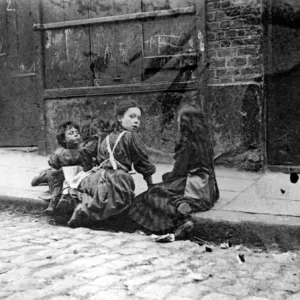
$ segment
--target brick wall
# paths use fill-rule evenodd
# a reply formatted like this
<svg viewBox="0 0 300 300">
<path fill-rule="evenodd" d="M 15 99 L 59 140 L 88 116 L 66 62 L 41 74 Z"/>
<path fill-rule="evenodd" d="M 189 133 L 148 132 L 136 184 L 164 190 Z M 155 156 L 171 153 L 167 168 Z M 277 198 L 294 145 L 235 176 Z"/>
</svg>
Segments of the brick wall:
<svg viewBox="0 0 300 300">
<path fill-rule="evenodd" d="M 263 50 L 262 46 L 263 34 L 262 26 L 261 22 L 262 18 L 262 7 L 261 0 L 206 0 L 207 34 L 208 49 L 207 53 L 210 64 L 209 71 L 209 84 L 231 83 L 248 81 L 254 78 L 261 78 L 263 71 Z"/>
</svg>

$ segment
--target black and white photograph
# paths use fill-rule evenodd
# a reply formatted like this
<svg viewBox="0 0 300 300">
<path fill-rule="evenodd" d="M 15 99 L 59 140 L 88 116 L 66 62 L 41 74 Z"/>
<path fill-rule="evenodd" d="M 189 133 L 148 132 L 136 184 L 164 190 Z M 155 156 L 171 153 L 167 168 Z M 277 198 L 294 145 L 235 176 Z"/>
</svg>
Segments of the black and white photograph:
<svg viewBox="0 0 300 300">
<path fill-rule="evenodd" d="M 300 300 L 300 0 L 0 0 L 0 300 Z"/>
</svg>

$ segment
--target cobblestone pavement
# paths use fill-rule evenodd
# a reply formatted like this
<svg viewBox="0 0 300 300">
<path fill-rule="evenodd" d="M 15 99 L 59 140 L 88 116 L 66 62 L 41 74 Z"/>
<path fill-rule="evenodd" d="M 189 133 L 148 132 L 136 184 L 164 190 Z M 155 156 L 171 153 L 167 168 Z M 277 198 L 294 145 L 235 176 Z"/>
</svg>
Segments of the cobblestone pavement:
<svg viewBox="0 0 300 300">
<path fill-rule="evenodd" d="M 49 299 L 54 300 L 76 300 L 84 299 L 99 300 L 148 299 L 187 300 L 199 299 L 208 300 L 223 300 L 240 299 L 244 300 L 281 299 L 300 300 L 300 266 L 299 253 L 264 253 L 233 245 L 231 248 L 210 247 L 213 251 L 208 253 L 206 247 L 189 241 L 182 241 L 166 244 L 153 243 L 151 237 L 138 234 L 117 233 L 104 231 L 94 231 L 84 228 L 72 229 L 50 225 L 46 217 L 19 214 L 15 212 L 0 211 L 0 299 L 13 300 Z M 237 258 L 239 254 L 245 258 L 244 262 Z"/>
</svg>

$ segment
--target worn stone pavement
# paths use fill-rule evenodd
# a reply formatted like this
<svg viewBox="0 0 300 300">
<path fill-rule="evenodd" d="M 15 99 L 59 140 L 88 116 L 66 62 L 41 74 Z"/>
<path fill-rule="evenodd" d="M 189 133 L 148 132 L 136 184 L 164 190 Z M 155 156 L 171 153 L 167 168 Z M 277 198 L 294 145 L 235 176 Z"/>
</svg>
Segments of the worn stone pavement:
<svg viewBox="0 0 300 300">
<path fill-rule="evenodd" d="M 216 174 L 220 191 L 220 198 L 211 210 L 192 214 L 195 227 L 193 235 L 207 240 L 220 242 L 226 236 L 236 243 L 242 243 L 246 245 L 254 245 L 268 249 L 279 248 L 284 251 L 300 249 L 300 181 L 296 184 L 291 182 L 289 174 L 277 173 L 267 171 L 263 173 L 248 172 L 217 166 Z M 31 180 L 42 170 L 48 168 L 48 157 L 39 155 L 34 147 L 30 148 L 0 148 L 0 211 L 2 205 L 17 206 L 25 206 L 29 209 L 39 207 L 40 211 L 46 208 L 48 204 L 41 196 L 48 190 L 47 186 L 31 187 Z M 154 183 L 161 182 L 164 173 L 172 170 L 172 165 L 156 164 L 157 170 L 153 177 Z M 136 173 L 132 175 L 135 182 L 135 193 L 139 194 L 148 188 L 141 174 Z"/>
<path fill-rule="evenodd" d="M 249 249 L 241 245 L 233 245 L 227 249 L 221 249 L 219 245 L 206 244 L 202 245 L 188 241 L 179 241 L 167 244 L 159 244 L 152 241 L 151 237 L 136 233 L 130 234 L 120 232 L 98 231 L 83 228 L 73 229 L 65 227 L 53 226 L 52 220 L 39 214 L 26 215 L 10 209 L 0 211 L 0 299 L 13 300 L 31 300 L 35 299 L 48 300 L 72 300 L 89 299 L 93 300 L 142 299 L 191 300 L 195 299 L 212 300 L 261 300 L 265 299 L 276 300 L 293 300 L 300 299 L 300 265 L 299 252 L 278 253 L 274 252 L 262 252 L 258 249 Z M 238 254 L 244 255 L 244 263 L 237 258 Z M 213 252 L 205 251 L 208 245 Z"/>
</svg>

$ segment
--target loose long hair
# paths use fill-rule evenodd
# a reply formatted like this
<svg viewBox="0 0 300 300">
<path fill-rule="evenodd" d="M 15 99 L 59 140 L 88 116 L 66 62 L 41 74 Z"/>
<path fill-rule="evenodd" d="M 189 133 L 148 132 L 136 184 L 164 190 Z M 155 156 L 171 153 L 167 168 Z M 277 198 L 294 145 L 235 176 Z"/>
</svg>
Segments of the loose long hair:
<svg viewBox="0 0 300 300">
<path fill-rule="evenodd" d="M 180 137 L 186 137 L 192 140 L 197 140 L 202 139 L 209 140 L 209 130 L 203 113 L 200 107 L 194 104 L 185 104 L 178 112 L 179 121 L 180 121 L 179 131 Z"/>
<path fill-rule="evenodd" d="M 136 107 L 140 109 L 142 114 L 143 114 L 143 109 L 135 102 L 131 100 L 127 101 L 123 101 L 118 104 L 115 110 L 113 120 L 110 125 L 110 132 L 117 132 L 117 131 L 122 129 L 122 127 L 118 119 L 118 118 L 123 117 L 127 110 L 131 108 Z"/>
<path fill-rule="evenodd" d="M 80 133 L 80 129 L 78 124 L 72 121 L 66 121 L 58 126 L 58 128 L 57 132 L 56 137 L 58 144 L 64 148 L 66 148 L 65 135 L 66 130 L 69 128 L 73 127 L 78 130 L 79 134 Z"/>
</svg>

